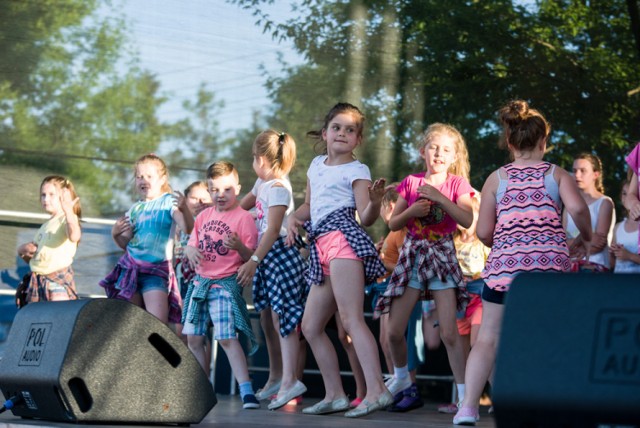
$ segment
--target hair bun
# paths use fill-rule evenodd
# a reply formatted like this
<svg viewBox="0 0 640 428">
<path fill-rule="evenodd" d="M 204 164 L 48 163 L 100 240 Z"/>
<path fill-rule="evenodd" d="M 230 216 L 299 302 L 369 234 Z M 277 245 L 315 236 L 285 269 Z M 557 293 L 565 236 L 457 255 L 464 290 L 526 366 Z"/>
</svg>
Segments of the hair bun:
<svg viewBox="0 0 640 428">
<path fill-rule="evenodd" d="M 499 111 L 500 120 L 504 123 L 509 125 L 513 125 L 518 123 L 527 117 L 529 112 L 529 106 L 527 102 L 523 100 L 512 100 L 505 106 Z"/>
</svg>

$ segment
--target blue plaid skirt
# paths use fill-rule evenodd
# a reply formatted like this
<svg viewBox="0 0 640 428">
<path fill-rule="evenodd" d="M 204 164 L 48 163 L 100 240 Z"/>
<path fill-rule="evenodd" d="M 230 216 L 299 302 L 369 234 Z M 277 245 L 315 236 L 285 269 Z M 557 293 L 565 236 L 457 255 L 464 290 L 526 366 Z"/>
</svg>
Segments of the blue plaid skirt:
<svg viewBox="0 0 640 428">
<path fill-rule="evenodd" d="M 309 289 L 304 277 L 306 264 L 299 251 L 295 246 L 289 247 L 284 244 L 284 238 L 279 238 L 274 244 L 272 248 L 259 265 L 253 279 L 253 303 L 258 312 L 269 307 L 278 315 L 280 326 L 279 332 L 282 337 L 288 336 L 297 326 L 301 321 L 304 310 L 304 306 Z"/>
</svg>

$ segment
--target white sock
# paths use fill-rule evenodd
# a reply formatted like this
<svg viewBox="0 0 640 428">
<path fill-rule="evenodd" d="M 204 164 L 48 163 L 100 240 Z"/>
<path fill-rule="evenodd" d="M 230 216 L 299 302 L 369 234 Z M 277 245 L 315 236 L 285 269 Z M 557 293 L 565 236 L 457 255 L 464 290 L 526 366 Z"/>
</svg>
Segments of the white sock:
<svg viewBox="0 0 640 428">
<path fill-rule="evenodd" d="M 403 379 L 408 377 L 409 375 L 408 369 L 408 365 L 406 365 L 402 367 L 395 367 L 394 365 L 394 376 L 399 379 Z"/>
<path fill-rule="evenodd" d="M 463 401 L 465 392 L 465 384 L 456 384 L 458 396 L 458 401 L 461 402 Z"/>
</svg>

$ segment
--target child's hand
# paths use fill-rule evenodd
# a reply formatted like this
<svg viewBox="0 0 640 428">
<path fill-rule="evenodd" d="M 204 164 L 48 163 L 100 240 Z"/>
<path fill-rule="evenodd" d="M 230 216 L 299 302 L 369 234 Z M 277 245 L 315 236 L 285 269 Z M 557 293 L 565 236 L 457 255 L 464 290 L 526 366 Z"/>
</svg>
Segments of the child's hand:
<svg viewBox="0 0 640 428">
<path fill-rule="evenodd" d="M 617 260 L 631 260 L 632 253 L 627 250 L 622 244 L 611 244 L 609 251 L 614 255 Z"/>
<path fill-rule="evenodd" d="M 287 236 L 285 240 L 285 244 L 290 247 L 294 245 L 296 239 L 299 234 L 298 228 L 302 226 L 304 222 L 301 221 L 296 218 L 295 215 L 291 215 L 288 220 L 287 231 Z"/>
<path fill-rule="evenodd" d="M 179 191 L 174 191 L 172 195 L 173 200 L 173 204 L 181 211 L 185 214 L 187 214 L 192 215 L 186 202 L 186 198 L 184 194 Z"/>
<path fill-rule="evenodd" d="M 113 226 L 114 230 L 114 235 L 125 235 L 133 232 L 133 226 L 131 223 L 131 219 L 125 215 L 117 219 L 115 225 Z"/>
<path fill-rule="evenodd" d="M 254 261 L 250 260 L 242 265 L 239 270 L 237 276 L 237 280 L 239 284 L 243 287 L 250 286 L 253 282 L 253 278 L 257 269 L 257 265 Z"/>
<path fill-rule="evenodd" d="M 375 248 L 378 253 L 380 253 L 383 247 L 384 242 L 385 238 L 386 237 L 381 237 L 379 241 L 374 244 Z"/>
<path fill-rule="evenodd" d="M 368 186 L 370 200 L 375 203 L 380 203 L 384 194 L 386 190 L 385 185 L 386 181 L 383 177 L 375 181 L 372 185 Z"/>
<path fill-rule="evenodd" d="M 225 237 L 223 242 L 224 246 L 230 249 L 236 250 L 237 251 L 241 249 L 244 245 L 236 232 L 234 232 L 229 235 Z"/>
<path fill-rule="evenodd" d="M 133 228 L 131 223 L 130 218 L 125 215 L 118 218 L 113 228 L 113 236 L 133 236 Z"/>
<path fill-rule="evenodd" d="M 128 244 L 133 237 L 134 231 L 130 218 L 125 215 L 117 219 L 116 222 L 112 228 L 112 237 L 114 241 L 120 248 L 125 249 Z"/>
<path fill-rule="evenodd" d="M 213 206 L 213 202 L 209 203 L 198 203 L 195 208 L 195 216 L 196 216 L 206 209 L 211 207 Z"/>
<path fill-rule="evenodd" d="M 34 242 L 27 242 L 29 243 L 22 244 L 18 249 L 18 253 L 19 257 L 25 261 L 27 264 L 34 257 L 38 247 L 37 246 Z"/>
<path fill-rule="evenodd" d="M 195 270 L 199 266 L 203 256 L 197 248 L 192 246 L 186 246 L 183 250 L 183 255 L 188 261 L 191 267 Z"/>
<path fill-rule="evenodd" d="M 427 216 L 431 210 L 431 207 L 434 203 L 427 199 L 419 199 L 414 203 L 410 206 L 406 210 L 411 217 L 416 218 L 422 218 Z"/>
<path fill-rule="evenodd" d="M 73 208 L 79 202 L 79 197 L 72 199 L 71 193 L 69 189 L 65 188 L 61 190 L 59 198 L 62 209 L 65 215 L 69 215 L 74 214 Z"/>
<path fill-rule="evenodd" d="M 436 202 L 442 202 L 443 198 L 446 198 L 439 190 L 432 186 L 428 184 L 423 185 L 418 187 L 417 190 L 420 195 L 420 197 L 425 198 L 431 201 Z"/>
<path fill-rule="evenodd" d="M 572 242 L 569 248 L 569 253 L 571 258 L 577 259 L 579 260 L 584 259 L 588 261 L 590 254 L 591 241 L 585 241 L 582 237 L 582 235 L 578 235 Z"/>
</svg>

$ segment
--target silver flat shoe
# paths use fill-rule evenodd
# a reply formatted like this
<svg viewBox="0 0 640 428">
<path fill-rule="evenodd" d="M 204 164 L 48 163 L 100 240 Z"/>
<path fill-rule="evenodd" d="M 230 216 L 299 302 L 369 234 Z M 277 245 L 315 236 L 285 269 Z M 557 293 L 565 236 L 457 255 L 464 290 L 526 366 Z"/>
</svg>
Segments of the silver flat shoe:
<svg viewBox="0 0 640 428">
<path fill-rule="evenodd" d="M 327 414 L 339 412 L 344 411 L 349 409 L 349 401 L 347 397 L 343 397 L 329 402 L 321 401 L 312 406 L 303 409 L 302 411 L 304 414 L 317 415 Z"/>
<path fill-rule="evenodd" d="M 357 407 L 345 413 L 345 417 L 351 418 L 355 418 L 365 416 L 373 412 L 378 410 L 383 409 L 393 404 L 393 397 L 389 391 L 385 391 L 375 402 L 371 403 L 367 400 L 363 400 L 361 404 Z"/>
<path fill-rule="evenodd" d="M 306 392 L 307 390 L 306 386 L 300 381 L 296 381 L 293 387 L 288 390 L 283 392 L 282 395 L 278 392 L 278 396 L 269 403 L 268 408 L 270 410 L 275 410 L 285 405 L 290 401 Z"/>
<path fill-rule="evenodd" d="M 267 388 L 263 388 L 258 390 L 255 395 L 258 400 L 263 400 L 270 399 L 270 397 L 278 393 L 279 389 L 280 389 L 281 381 L 277 381 Z"/>
</svg>

